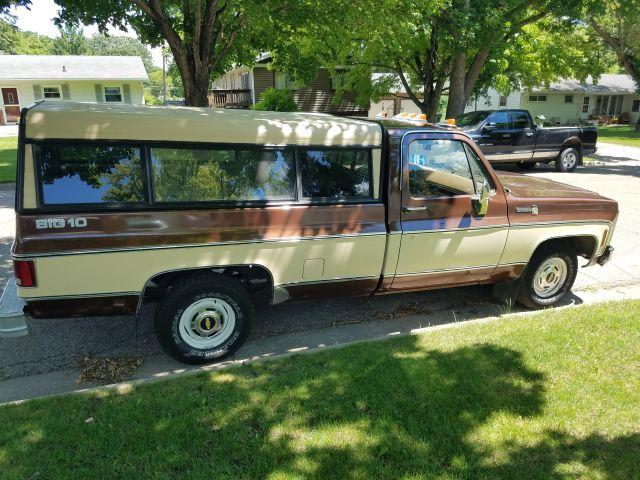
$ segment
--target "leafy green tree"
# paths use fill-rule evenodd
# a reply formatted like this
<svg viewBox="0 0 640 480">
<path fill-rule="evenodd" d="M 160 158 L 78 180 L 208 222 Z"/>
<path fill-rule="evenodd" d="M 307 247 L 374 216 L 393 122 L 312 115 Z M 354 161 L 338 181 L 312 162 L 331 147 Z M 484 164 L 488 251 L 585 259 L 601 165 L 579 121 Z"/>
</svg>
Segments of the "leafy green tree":
<svg viewBox="0 0 640 480">
<path fill-rule="evenodd" d="M 291 92 L 287 90 L 280 90 L 273 88 L 267 88 L 261 95 L 259 100 L 252 108 L 255 110 L 270 111 L 293 112 L 297 111 L 298 107 Z"/>
<path fill-rule="evenodd" d="M 80 2 L 73 0 L 55 0 L 61 7 L 59 23 L 83 24 L 96 24 L 103 33 L 109 25 L 121 29 L 132 27 L 143 42 L 155 46 L 161 46 L 165 41 L 170 49 L 184 86 L 185 100 L 188 105 L 208 106 L 208 91 L 212 75 L 220 74 L 234 64 L 252 63 L 261 48 L 266 48 L 274 31 L 272 18 L 287 14 L 281 3 L 275 0 L 98 0 L 88 2 Z"/>
<path fill-rule="evenodd" d="M 122 35 L 120 36 L 97 34 L 87 40 L 88 54 L 91 55 L 117 56 L 140 56 L 149 75 L 155 69 L 150 51 L 139 39 Z"/>
<path fill-rule="evenodd" d="M 67 25 L 59 29 L 60 36 L 54 39 L 52 45 L 51 54 L 56 55 L 87 55 L 89 52 L 89 46 L 82 29 L 78 29 Z"/>
<path fill-rule="evenodd" d="M 640 93 L 640 0 L 611 0 L 605 1 L 591 0 L 587 4 L 582 17 L 601 41 L 614 52 L 619 66 L 634 79 Z M 640 118 L 636 126 L 636 131 L 640 131 Z"/>
</svg>

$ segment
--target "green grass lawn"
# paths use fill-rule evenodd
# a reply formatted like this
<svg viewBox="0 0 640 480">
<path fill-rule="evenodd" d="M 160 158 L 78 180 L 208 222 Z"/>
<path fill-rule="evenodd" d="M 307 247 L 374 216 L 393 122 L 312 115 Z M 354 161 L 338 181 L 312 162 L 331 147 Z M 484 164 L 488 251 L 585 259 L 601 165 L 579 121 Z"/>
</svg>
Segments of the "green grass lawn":
<svg viewBox="0 0 640 480">
<path fill-rule="evenodd" d="M 15 182 L 17 150 L 17 137 L 5 137 L 0 139 L 0 183 Z"/>
<path fill-rule="evenodd" d="M 618 126 L 602 126 L 598 128 L 598 140 L 602 142 L 636 147 L 640 147 L 640 132 L 635 132 L 635 124 L 630 125 Z"/>
<path fill-rule="evenodd" d="M 37 400 L 18 405 L 0 407 L 0 476 L 4 479 L 48 478 L 330 479 L 422 479 L 640 479 L 640 300 L 549 311 L 531 316 L 509 317 L 489 323 L 471 325 L 293 357 L 135 387 L 127 392 L 96 393 Z"/>
</svg>

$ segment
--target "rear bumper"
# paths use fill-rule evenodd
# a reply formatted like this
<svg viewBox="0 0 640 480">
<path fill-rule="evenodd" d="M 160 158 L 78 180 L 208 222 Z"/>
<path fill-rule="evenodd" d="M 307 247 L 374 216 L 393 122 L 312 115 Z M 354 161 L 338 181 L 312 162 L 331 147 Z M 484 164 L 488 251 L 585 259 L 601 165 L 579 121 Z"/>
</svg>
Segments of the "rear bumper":
<svg viewBox="0 0 640 480">
<path fill-rule="evenodd" d="M 605 249 L 603 253 L 603 254 L 598 257 L 597 257 L 596 261 L 598 265 L 602 266 L 609 262 L 613 253 L 614 249 L 613 247 L 609 245 Z"/>
<path fill-rule="evenodd" d="M 25 303 L 18 297 L 16 284 L 14 279 L 10 278 L 4 288 L 0 302 L 0 338 L 16 337 L 28 335 L 28 330 L 24 311 Z"/>
</svg>

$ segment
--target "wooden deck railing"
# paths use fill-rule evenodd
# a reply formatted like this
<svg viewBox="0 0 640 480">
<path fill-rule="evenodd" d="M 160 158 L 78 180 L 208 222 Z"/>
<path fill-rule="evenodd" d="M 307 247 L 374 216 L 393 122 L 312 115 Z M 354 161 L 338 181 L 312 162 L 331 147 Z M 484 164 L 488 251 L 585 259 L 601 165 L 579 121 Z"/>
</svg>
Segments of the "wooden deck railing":
<svg viewBox="0 0 640 480">
<path fill-rule="evenodd" d="M 209 91 L 209 106 L 212 108 L 248 108 L 252 105 L 251 90 L 247 89 L 223 90 L 216 90 L 218 89 Z"/>
</svg>

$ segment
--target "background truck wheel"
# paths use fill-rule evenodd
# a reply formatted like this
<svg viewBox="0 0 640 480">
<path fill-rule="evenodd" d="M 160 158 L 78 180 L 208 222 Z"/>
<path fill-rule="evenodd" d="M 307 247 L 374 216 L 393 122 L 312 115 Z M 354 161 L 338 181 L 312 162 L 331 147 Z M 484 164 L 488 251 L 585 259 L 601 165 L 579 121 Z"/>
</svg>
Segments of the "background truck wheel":
<svg viewBox="0 0 640 480">
<path fill-rule="evenodd" d="M 537 163 L 535 162 L 522 162 L 518 163 L 518 168 L 525 170 L 531 170 L 535 168 Z"/>
<path fill-rule="evenodd" d="M 574 170 L 578 166 L 580 158 L 579 152 L 574 148 L 568 148 L 563 150 L 556 160 L 555 163 L 557 171 L 564 172 L 570 172 Z"/>
<path fill-rule="evenodd" d="M 161 344 L 170 355 L 180 361 L 192 364 L 206 363 L 226 356 L 238 349 L 247 337 L 254 314 L 254 309 L 252 301 L 245 289 L 235 281 L 220 275 L 206 274 L 187 278 L 178 282 L 170 289 L 166 298 L 158 304 L 155 317 L 155 329 Z"/>
<path fill-rule="evenodd" d="M 578 266 L 576 253 L 568 247 L 561 245 L 548 245 L 541 248 L 535 253 L 527 266 L 517 297 L 517 301 L 528 308 L 537 309 L 554 305 L 561 301 L 570 290 L 576 278 Z"/>
</svg>

